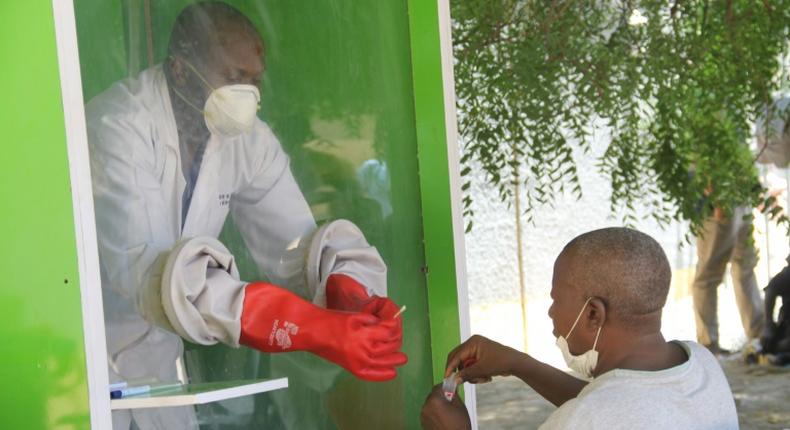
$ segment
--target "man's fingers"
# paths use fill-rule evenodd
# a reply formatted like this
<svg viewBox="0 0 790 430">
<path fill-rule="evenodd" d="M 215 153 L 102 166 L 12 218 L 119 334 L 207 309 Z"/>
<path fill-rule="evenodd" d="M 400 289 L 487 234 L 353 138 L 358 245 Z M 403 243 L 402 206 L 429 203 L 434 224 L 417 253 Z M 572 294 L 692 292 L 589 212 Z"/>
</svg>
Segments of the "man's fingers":
<svg viewBox="0 0 790 430">
<path fill-rule="evenodd" d="M 374 297 L 368 303 L 363 306 L 362 311 L 368 313 L 375 315 L 380 318 L 385 305 L 386 304 Z"/>
<path fill-rule="evenodd" d="M 473 364 L 472 366 L 466 367 L 459 371 L 459 375 L 464 382 L 468 382 L 477 383 L 473 381 L 488 379 L 485 382 L 491 381 L 491 376 L 485 373 L 484 369 L 478 364 Z"/>
<path fill-rule="evenodd" d="M 351 318 L 352 326 L 356 328 L 365 327 L 369 327 L 374 326 L 381 320 L 373 315 L 365 313 L 355 313 Z"/>
<path fill-rule="evenodd" d="M 359 378 L 370 381 L 385 381 L 393 379 L 398 375 L 395 369 L 390 367 L 391 368 L 365 368 L 354 374 Z"/>
<path fill-rule="evenodd" d="M 472 363 L 476 363 L 478 359 L 477 355 L 478 349 L 473 337 L 455 348 L 448 354 L 445 373 L 445 377 L 450 376 L 456 369 L 460 369 L 466 367 Z"/>
<path fill-rule="evenodd" d="M 376 342 L 372 345 L 370 345 L 367 349 L 371 356 L 379 356 L 388 354 L 396 352 L 400 350 L 403 343 L 399 340 L 388 342 Z"/>
<path fill-rule="evenodd" d="M 387 298 L 383 297 L 374 296 L 369 303 L 364 306 L 362 310 L 364 312 L 370 313 L 375 315 L 383 320 L 393 319 L 400 309 L 393 301 Z"/>
<path fill-rule="evenodd" d="M 391 326 L 381 325 L 380 320 L 370 315 L 369 316 L 376 319 L 377 323 L 370 325 L 365 325 L 358 328 L 359 333 L 367 339 L 374 340 L 380 342 L 387 342 L 396 340 L 401 337 L 399 331 L 394 331 Z"/>
<path fill-rule="evenodd" d="M 458 368 L 462 361 L 460 356 L 462 351 L 465 347 L 465 342 L 452 350 L 448 355 L 446 363 L 446 368 L 444 376 L 445 378 L 449 376 Z"/>
<path fill-rule="evenodd" d="M 405 353 L 400 352 L 397 352 L 383 356 L 375 357 L 368 360 L 370 367 L 391 367 L 402 366 L 408 362 L 408 358 Z"/>
<path fill-rule="evenodd" d="M 379 325 L 387 329 L 393 339 L 396 338 L 400 339 L 402 336 L 402 325 L 400 319 L 382 319 Z"/>
<path fill-rule="evenodd" d="M 462 364 L 458 367 L 462 368 L 467 367 L 474 365 L 477 361 L 477 358 L 473 356 L 471 356 L 462 360 Z"/>
</svg>

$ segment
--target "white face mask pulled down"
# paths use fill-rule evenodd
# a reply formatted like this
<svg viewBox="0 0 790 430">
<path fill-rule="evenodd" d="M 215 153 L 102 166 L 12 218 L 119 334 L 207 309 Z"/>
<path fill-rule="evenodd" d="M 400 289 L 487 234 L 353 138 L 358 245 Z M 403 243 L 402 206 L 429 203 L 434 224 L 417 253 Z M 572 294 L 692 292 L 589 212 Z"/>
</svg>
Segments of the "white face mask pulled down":
<svg viewBox="0 0 790 430">
<path fill-rule="evenodd" d="M 219 88 L 212 87 L 190 62 L 185 61 L 189 68 L 212 90 L 202 110 L 197 107 L 178 91 L 174 87 L 174 92 L 190 106 L 203 114 L 207 128 L 214 135 L 227 138 L 232 138 L 244 133 L 250 132 L 254 123 L 260 100 L 260 92 L 256 86 L 245 84 L 226 85 Z"/>
<path fill-rule="evenodd" d="M 558 336 L 556 343 L 557 347 L 561 350 L 563 357 L 568 367 L 579 374 L 589 379 L 593 379 L 593 373 L 597 365 L 598 359 L 598 351 L 596 351 L 597 342 L 601 331 L 602 326 L 598 328 L 594 343 L 592 349 L 585 352 L 579 355 L 575 355 L 571 354 L 567 341 L 577 324 L 591 298 L 588 298 L 578 315 L 574 323 L 566 336 Z"/>
</svg>

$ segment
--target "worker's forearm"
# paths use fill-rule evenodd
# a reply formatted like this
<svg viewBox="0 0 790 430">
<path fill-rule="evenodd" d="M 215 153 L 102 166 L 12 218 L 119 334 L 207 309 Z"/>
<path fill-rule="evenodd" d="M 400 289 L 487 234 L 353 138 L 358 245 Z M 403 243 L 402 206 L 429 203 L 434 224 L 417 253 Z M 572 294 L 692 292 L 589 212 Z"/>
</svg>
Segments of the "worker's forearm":
<svg viewBox="0 0 790 430">
<path fill-rule="evenodd" d="M 527 354 L 519 353 L 519 356 L 515 357 L 512 367 L 511 374 L 518 377 L 534 389 L 538 393 L 556 406 L 560 406 L 568 400 L 575 398 L 582 389 L 588 383 L 551 366 L 534 359 Z"/>
</svg>

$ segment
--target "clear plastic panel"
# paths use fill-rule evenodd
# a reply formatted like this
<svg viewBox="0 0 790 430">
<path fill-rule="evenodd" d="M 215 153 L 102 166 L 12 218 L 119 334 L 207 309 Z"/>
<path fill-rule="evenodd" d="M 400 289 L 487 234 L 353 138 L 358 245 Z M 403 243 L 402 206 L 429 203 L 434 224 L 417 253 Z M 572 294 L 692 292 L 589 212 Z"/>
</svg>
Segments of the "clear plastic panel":
<svg viewBox="0 0 790 430">
<path fill-rule="evenodd" d="M 194 2 L 153 0 L 75 0 L 82 74 L 87 113 L 104 294 L 111 378 L 170 381 L 179 377 L 174 360 L 180 357 L 186 382 L 201 383 L 288 376 L 289 389 L 195 407 L 194 416 L 201 429 L 300 429 L 417 428 L 421 403 L 432 385 L 412 88 L 406 0 L 230 1 L 250 22 L 231 21 L 215 26 L 195 18 L 187 28 L 174 25 L 179 14 Z M 404 350 L 410 360 L 393 381 L 383 383 L 363 382 L 330 362 L 305 352 L 266 354 L 244 347 L 204 346 L 183 342 L 170 331 L 152 327 L 149 321 L 167 322 L 163 315 L 140 315 L 140 302 L 158 299 L 136 291 L 158 282 L 164 258 L 183 236 L 217 236 L 236 258 L 242 281 L 269 280 L 307 297 L 299 248 L 317 225 L 340 218 L 355 222 L 388 265 L 388 294 L 397 304 L 409 307 L 403 318 Z M 233 112 L 229 120 L 220 99 L 211 124 L 200 123 L 210 90 L 232 83 L 257 87 L 260 97 L 259 122 L 248 132 L 243 112 Z M 218 151 L 210 136 L 240 132 L 262 139 L 277 139 L 284 157 L 253 159 L 245 152 L 211 167 Z M 136 419 L 138 428 L 192 428 L 192 409 L 167 408 L 165 412 L 147 409 L 117 419 L 116 428 L 129 428 L 128 419 Z M 260 217 L 234 214 L 233 206 L 243 187 L 258 180 L 266 190 L 284 181 L 295 184 L 269 200 Z M 248 104 L 251 88 L 240 87 L 242 95 L 227 94 Z M 267 219 L 275 220 L 256 229 L 246 224 Z M 191 34 L 191 39 L 174 35 L 174 27 Z M 260 34 L 262 45 L 249 40 L 250 32 Z M 253 72 L 257 67 L 263 70 L 261 82 Z M 171 61 L 174 53 L 190 61 Z"/>
</svg>

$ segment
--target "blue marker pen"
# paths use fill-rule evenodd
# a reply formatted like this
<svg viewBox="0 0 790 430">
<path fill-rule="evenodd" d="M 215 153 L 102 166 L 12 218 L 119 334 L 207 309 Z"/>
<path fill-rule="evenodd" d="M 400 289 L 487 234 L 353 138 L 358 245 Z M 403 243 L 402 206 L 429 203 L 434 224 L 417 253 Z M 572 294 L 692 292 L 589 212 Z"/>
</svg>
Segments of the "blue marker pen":
<svg viewBox="0 0 790 430">
<path fill-rule="evenodd" d="M 137 395 L 148 394 L 153 394 L 171 391 L 179 391 L 184 386 L 180 383 L 174 383 L 172 384 L 167 384 L 154 386 L 148 385 L 129 387 L 111 391 L 110 394 L 111 399 L 119 399 Z"/>
<path fill-rule="evenodd" d="M 128 383 L 124 381 L 120 382 L 114 383 L 111 383 L 109 387 L 111 392 L 112 391 L 119 390 L 127 387 L 128 385 Z"/>
<path fill-rule="evenodd" d="M 118 399 L 134 395 L 145 394 L 150 392 L 151 387 L 148 385 L 143 385 L 145 386 L 128 387 L 116 390 L 112 390 L 110 393 L 110 399 Z"/>
</svg>

